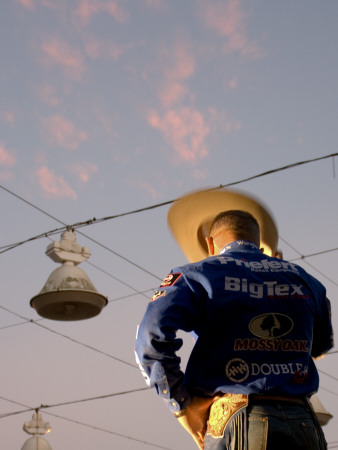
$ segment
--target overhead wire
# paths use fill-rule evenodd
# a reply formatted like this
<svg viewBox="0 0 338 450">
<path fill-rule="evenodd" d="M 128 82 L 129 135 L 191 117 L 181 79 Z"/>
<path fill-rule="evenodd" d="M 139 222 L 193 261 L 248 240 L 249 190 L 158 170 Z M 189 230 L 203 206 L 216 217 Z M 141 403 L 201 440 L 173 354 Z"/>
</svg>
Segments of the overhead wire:
<svg viewBox="0 0 338 450">
<path fill-rule="evenodd" d="M 43 213 L 59 222 L 65 226 L 63 229 L 71 228 L 76 229 L 80 227 L 91 225 L 118 218 L 125 216 L 147 211 L 174 203 L 177 199 L 170 200 L 134 210 L 118 214 L 108 216 L 98 219 L 95 218 L 73 224 L 66 224 L 22 197 L 1 185 L 0 188 L 1 188 Z M 338 156 L 338 152 L 335 153 L 290 164 L 263 172 L 246 178 L 225 184 L 221 184 L 209 189 L 211 191 L 233 186 L 262 177 L 299 166 L 326 159 L 331 157 L 334 161 L 334 157 Z M 15 244 L 10 244 L 7 246 L 2 246 L 0 248 L 5 249 L 1 253 L 29 241 L 29 240 L 38 239 L 50 233 L 46 232 L 36 236 L 26 241 L 22 241 Z M 84 236 L 91 240 L 93 239 L 85 235 Z M 50 231 L 54 233 L 55 229 Z M 122 255 L 115 254 L 120 257 Z"/>
<path fill-rule="evenodd" d="M 81 399 L 70 401 L 57 403 L 48 405 L 42 404 L 40 406 L 19 411 L 9 412 L 11 413 L 0 414 L 0 418 L 7 417 L 11 415 L 20 414 L 29 411 L 52 408 L 61 406 L 72 405 L 76 404 L 81 403 L 109 398 L 128 394 L 143 391 L 151 389 L 147 387 L 142 388 L 135 389 L 114 393 L 108 394 L 92 397 Z M 13 401 L 0 395 L 0 399 L 5 400 L 9 402 L 17 403 Z"/>
<path fill-rule="evenodd" d="M 173 449 L 168 447 L 160 446 L 162 445 L 152 443 L 148 441 L 143 440 L 129 436 L 100 427 L 96 426 L 86 423 L 73 419 L 68 418 L 57 414 L 46 411 L 45 414 L 61 419 L 80 425 L 99 431 L 113 435 L 119 437 L 143 444 L 153 447 L 155 447 L 164 450 L 175 450 Z"/>
<path fill-rule="evenodd" d="M 80 341 L 64 334 L 59 332 L 36 321 L 32 319 L 29 319 L 17 313 L 16 313 L 1 305 L 0 304 L 0 309 L 6 310 L 6 311 L 11 313 L 22 319 L 25 319 L 27 323 L 30 323 L 40 327 L 52 333 L 71 341 L 86 348 L 108 357 L 119 362 L 134 368 L 137 368 L 137 365 L 126 361 L 121 359 L 101 350 Z"/>
<path fill-rule="evenodd" d="M 20 199 L 24 201 L 41 212 L 45 214 L 64 225 L 64 227 L 52 230 L 21 242 L 10 246 L 4 246 L 0 248 L 10 249 L 27 242 L 36 239 L 49 236 L 57 233 L 69 227 L 58 219 L 29 202 L 16 194 L 1 186 L 0 187 Z M 247 181 L 263 176 L 274 173 L 281 170 L 285 170 L 303 164 L 331 157 L 337 156 L 337 153 L 331 155 L 297 163 L 288 165 L 281 168 L 272 170 L 252 177 L 225 185 L 221 185 L 213 189 L 218 189 L 241 183 Z M 88 225 L 94 223 L 98 223 L 104 220 L 108 220 L 126 215 L 132 214 L 170 204 L 176 200 L 172 200 L 170 201 L 133 211 L 97 220 L 95 219 L 89 220 L 72 225 L 74 228 Z M 25 323 L 29 322 L 42 327 L 51 332 L 55 333 L 76 343 L 84 346 L 92 350 L 97 351 L 118 361 L 129 365 L 133 367 L 138 367 L 97 349 L 91 346 L 82 343 L 70 337 L 49 328 L 43 325 L 36 323 L 36 321 L 25 318 L 26 322 Z M 102 247 L 132 264 L 138 268 L 159 279 L 160 278 L 124 257 L 111 249 L 88 236 L 78 231 L 78 233 L 91 240 Z M 130 288 L 135 290 L 136 293 L 125 296 L 120 298 L 124 298 L 138 294 L 145 294 L 137 290 L 128 284 L 120 280 L 92 263 L 86 262 L 88 263 Z M 336 248 L 303 256 L 298 250 L 291 246 L 301 257 L 293 260 L 304 259 L 308 257 L 314 256 L 338 250 Z M 324 373 L 334 379 L 331 375 Z M 8 312 L 13 312 L 5 308 Z M 20 324 L 14 324 L 13 327 Z M 319 272 L 314 266 L 313 268 Z M 332 279 L 331 281 L 336 284 Z M 285 243 L 289 244 L 284 240 Z"/>
<path fill-rule="evenodd" d="M 0 251 L 0 254 L 24 244 L 31 241 L 42 238 L 50 236 L 58 233 L 67 229 L 75 229 L 76 227 L 88 225 L 95 222 L 95 219 L 86 221 L 78 224 L 68 225 L 54 216 L 32 203 L 5 187 L 0 184 L 0 188 L 4 190 L 27 204 L 42 213 L 55 220 L 64 226 L 35 236 L 22 241 L 15 244 L 11 244 L 7 246 L 1 246 L 0 248 L 5 250 Z M 76 232 L 81 235 L 115 255 L 148 274 L 158 279 L 158 280 L 162 280 L 162 278 L 154 274 L 143 267 L 120 254 L 115 251 L 107 246 L 99 242 L 95 239 L 79 231 Z"/>
<path fill-rule="evenodd" d="M 312 264 L 307 261 L 307 258 L 315 256 L 317 256 L 331 252 L 337 251 L 338 249 L 338 248 L 334 248 L 327 250 L 310 254 L 308 255 L 304 255 L 300 252 L 292 245 L 287 241 L 280 236 L 279 237 L 281 241 L 282 241 L 298 254 L 299 254 L 299 258 L 289 259 L 290 263 L 291 262 L 302 260 L 314 270 L 326 279 L 338 287 L 338 283 L 331 278 L 327 276 L 327 275 Z"/>
<path fill-rule="evenodd" d="M 44 413 L 51 416 L 83 426 L 89 428 L 94 429 L 98 431 L 104 432 L 121 438 L 126 439 L 153 447 L 165 450 L 174 450 L 169 448 L 143 440 L 129 436 L 110 430 L 104 429 L 104 428 L 93 425 L 59 415 L 51 412 L 45 411 Z M 10 413 L 4 415 L 0 415 L 0 418 L 8 417 L 12 415 L 24 413 L 26 412 L 39 410 L 41 408 L 32 408 L 26 405 L 9 399 L 4 397 L 0 396 L 0 399 L 4 400 L 17 405 L 27 408 L 27 410 Z"/>
</svg>

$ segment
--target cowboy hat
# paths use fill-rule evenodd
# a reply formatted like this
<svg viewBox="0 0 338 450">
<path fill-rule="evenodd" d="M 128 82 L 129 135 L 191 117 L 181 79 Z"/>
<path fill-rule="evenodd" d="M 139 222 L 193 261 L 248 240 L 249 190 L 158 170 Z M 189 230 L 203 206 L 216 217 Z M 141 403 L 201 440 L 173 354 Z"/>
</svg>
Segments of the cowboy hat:
<svg viewBox="0 0 338 450">
<path fill-rule="evenodd" d="M 175 201 L 169 210 L 167 219 L 169 227 L 183 252 L 190 262 L 196 262 L 208 256 L 208 250 L 205 237 L 208 236 L 211 224 L 216 215 L 224 211 L 231 210 L 242 210 L 250 213 L 255 217 L 259 224 L 261 237 L 260 247 L 264 248 L 264 253 L 270 256 L 274 256 L 277 250 L 278 234 L 277 228 L 274 221 L 265 207 L 255 199 L 245 194 L 222 188 L 214 188 L 195 191 L 184 196 Z"/>
</svg>

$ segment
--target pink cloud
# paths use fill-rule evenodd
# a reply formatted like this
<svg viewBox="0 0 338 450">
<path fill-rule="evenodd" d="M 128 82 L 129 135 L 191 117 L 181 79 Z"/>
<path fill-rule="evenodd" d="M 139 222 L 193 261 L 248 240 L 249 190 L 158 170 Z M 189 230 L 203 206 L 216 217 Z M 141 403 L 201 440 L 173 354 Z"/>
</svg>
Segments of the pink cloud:
<svg viewBox="0 0 338 450">
<path fill-rule="evenodd" d="M 206 169 L 199 169 L 195 168 L 192 173 L 193 178 L 198 180 L 202 180 L 208 177 L 209 175 L 209 171 Z"/>
<path fill-rule="evenodd" d="M 242 126 L 242 123 L 236 120 L 230 118 L 228 113 L 224 111 L 219 111 L 214 108 L 208 108 L 208 122 L 213 130 L 226 132 L 224 133 L 236 132 L 240 130 Z"/>
<path fill-rule="evenodd" d="M 42 166 L 36 173 L 40 185 L 45 193 L 50 197 L 61 198 L 66 197 L 70 197 L 75 200 L 77 196 L 75 192 L 71 189 L 67 182 L 64 180 L 63 176 L 59 176 L 55 175 L 54 171 L 50 170 L 46 166 Z"/>
<path fill-rule="evenodd" d="M 72 166 L 71 169 L 72 173 L 74 173 L 78 178 L 78 179 L 84 183 L 87 183 L 92 175 L 98 171 L 98 167 L 94 164 L 87 162 L 83 162 L 85 163 L 80 163 Z"/>
<path fill-rule="evenodd" d="M 110 59 L 116 60 L 124 53 L 124 48 L 115 44 L 109 40 L 99 39 L 94 37 L 90 37 L 92 38 L 88 38 L 85 47 L 85 51 L 90 57 L 95 59 L 97 58 L 104 57 Z"/>
<path fill-rule="evenodd" d="M 66 43 L 57 39 L 52 39 L 42 44 L 42 48 L 44 55 L 46 64 L 49 64 L 58 66 L 63 70 L 65 74 L 71 78 L 78 80 L 80 79 L 84 71 L 84 64 L 83 57 L 81 53 L 77 48 L 73 48 Z"/>
<path fill-rule="evenodd" d="M 101 12 L 105 12 L 109 14 L 118 22 L 122 23 L 128 20 L 129 14 L 118 4 L 121 3 L 117 0 L 78 0 L 78 6 L 74 13 L 77 21 L 83 26 L 87 25 L 90 21 L 93 15 L 97 14 Z"/>
<path fill-rule="evenodd" d="M 0 111 L 0 119 L 7 123 L 7 124 L 12 125 L 13 125 L 15 120 L 14 113 L 11 111 Z"/>
<path fill-rule="evenodd" d="M 35 5 L 34 4 L 33 0 L 15 0 L 18 2 L 16 3 L 22 4 L 20 5 L 28 9 L 33 10 Z"/>
<path fill-rule="evenodd" d="M 59 115 L 54 116 L 49 118 L 44 121 L 46 129 L 48 133 L 49 137 L 51 143 L 55 143 L 65 148 L 72 149 L 77 149 L 81 142 L 87 140 L 87 134 L 83 131 L 76 129 L 74 123 L 70 121 Z"/>
<path fill-rule="evenodd" d="M 16 158 L 7 150 L 5 148 L 1 143 L 0 146 L 0 165 L 11 167 L 15 165 L 16 163 Z"/>
<path fill-rule="evenodd" d="M 194 164 L 207 155 L 208 151 L 205 145 L 205 140 L 210 131 L 209 127 L 205 122 L 203 115 L 196 110 L 195 110 L 186 107 L 174 110 L 169 110 L 162 118 L 154 111 L 149 113 L 148 121 L 151 126 L 158 129 L 162 132 L 165 139 L 173 148 L 177 154 L 180 160 L 186 162 Z"/>
<path fill-rule="evenodd" d="M 181 83 L 170 80 L 166 80 L 162 87 L 158 90 L 158 96 L 161 102 L 164 107 L 169 107 L 178 102 L 185 96 L 187 92 L 187 88 Z"/>
<path fill-rule="evenodd" d="M 228 88 L 233 89 L 237 88 L 238 86 L 238 79 L 236 78 L 231 79 L 228 83 Z"/>
<path fill-rule="evenodd" d="M 206 3 L 203 3 L 202 12 L 203 19 L 208 27 L 214 29 L 222 36 L 226 37 L 228 40 L 224 47 L 226 52 L 238 52 L 243 56 L 255 58 L 262 56 L 262 52 L 257 45 L 249 41 L 246 35 L 245 18 L 245 14 L 241 4 L 242 0 L 230 0 L 226 2 L 218 0 Z"/>
<path fill-rule="evenodd" d="M 43 85 L 45 86 L 40 86 L 38 89 L 38 93 L 41 100 L 46 104 L 52 107 L 54 107 L 60 104 L 60 101 L 56 94 L 55 88 L 53 86 L 49 85 Z"/>
<path fill-rule="evenodd" d="M 185 96 L 188 91 L 187 87 L 182 83 L 194 74 L 195 68 L 195 58 L 191 46 L 181 41 L 172 51 L 164 50 L 161 56 L 161 60 L 164 61 L 164 79 L 158 91 L 158 96 L 163 106 L 168 107 L 181 100 Z"/>
<path fill-rule="evenodd" d="M 158 189 L 158 188 L 153 186 L 150 182 L 145 180 L 140 180 L 140 181 L 133 179 L 129 179 L 131 180 L 127 180 L 127 183 L 137 188 L 138 190 L 143 191 L 153 200 L 156 200 L 160 198 L 162 194 Z"/>
<path fill-rule="evenodd" d="M 166 72 L 166 77 L 177 80 L 184 80 L 189 78 L 193 75 L 195 68 L 195 58 L 191 47 L 186 43 L 181 42 L 174 48 L 173 52 L 166 53 L 166 57 L 168 57 Z"/>
</svg>

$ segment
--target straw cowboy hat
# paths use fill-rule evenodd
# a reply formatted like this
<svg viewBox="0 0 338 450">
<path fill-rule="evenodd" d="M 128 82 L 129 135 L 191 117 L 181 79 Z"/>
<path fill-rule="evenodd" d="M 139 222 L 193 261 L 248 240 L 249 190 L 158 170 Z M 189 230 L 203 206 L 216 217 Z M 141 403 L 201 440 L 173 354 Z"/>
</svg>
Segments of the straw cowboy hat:
<svg viewBox="0 0 338 450">
<path fill-rule="evenodd" d="M 261 235 L 261 240 L 260 247 L 264 248 L 264 253 L 270 256 L 275 256 L 277 250 L 278 234 L 277 228 L 274 221 L 265 207 L 252 197 L 242 193 L 222 188 L 215 189 L 206 189 L 192 192 L 182 197 L 173 203 L 168 212 L 168 224 L 171 231 L 189 262 L 196 262 L 208 256 L 208 251 L 205 239 L 209 234 L 211 223 L 218 213 L 228 210 L 241 210 L 251 213 L 259 223 Z"/>
</svg>

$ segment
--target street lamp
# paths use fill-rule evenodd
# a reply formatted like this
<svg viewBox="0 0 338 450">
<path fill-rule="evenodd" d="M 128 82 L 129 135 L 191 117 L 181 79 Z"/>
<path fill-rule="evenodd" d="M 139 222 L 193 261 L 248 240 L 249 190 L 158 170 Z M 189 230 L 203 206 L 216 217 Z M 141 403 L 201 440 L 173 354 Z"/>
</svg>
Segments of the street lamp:
<svg viewBox="0 0 338 450">
<path fill-rule="evenodd" d="M 69 229 L 61 235 L 60 242 L 54 242 L 49 245 L 46 250 L 46 254 L 55 262 L 63 264 L 53 271 L 39 294 L 35 296 L 30 300 L 30 304 L 42 317 L 54 320 L 65 321 L 73 321 L 87 319 L 98 315 L 108 302 L 107 298 L 98 293 L 86 273 L 81 269 L 77 265 L 89 258 L 91 254 L 88 247 L 83 247 L 77 243 L 75 232 Z"/>
<path fill-rule="evenodd" d="M 32 417 L 32 421 L 25 422 L 23 428 L 26 433 L 34 435 L 26 441 L 22 446 L 21 450 L 53 450 L 49 444 L 45 439 L 40 436 L 47 433 L 51 432 L 51 427 L 49 423 L 42 420 L 42 415 L 36 410 Z"/>
</svg>

